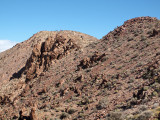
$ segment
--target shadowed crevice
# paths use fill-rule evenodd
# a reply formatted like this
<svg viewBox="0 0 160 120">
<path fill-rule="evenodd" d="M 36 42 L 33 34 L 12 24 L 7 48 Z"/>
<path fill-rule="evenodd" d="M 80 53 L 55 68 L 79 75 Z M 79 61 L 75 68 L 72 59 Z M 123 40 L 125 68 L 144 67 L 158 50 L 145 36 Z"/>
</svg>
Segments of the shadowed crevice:
<svg viewBox="0 0 160 120">
<path fill-rule="evenodd" d="M 21 68 L 18 72 L 14 73 L 10 79 L 11 80 L 15 78 L 20 78 L 25 69 L 25 67 Z"/>
</svg>

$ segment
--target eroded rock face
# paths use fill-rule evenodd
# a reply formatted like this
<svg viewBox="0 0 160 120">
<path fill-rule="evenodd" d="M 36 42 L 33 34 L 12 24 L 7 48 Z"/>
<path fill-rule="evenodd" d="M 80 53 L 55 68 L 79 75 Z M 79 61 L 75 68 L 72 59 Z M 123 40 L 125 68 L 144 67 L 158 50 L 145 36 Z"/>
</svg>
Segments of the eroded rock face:
<svg viewBox="0 0 160 120">
<path fill-rule="evenodd" d="M 35 34 L 27 40 L 23 42 L 19 43 L 12 48 L 1 53 L 0 54 L 0 85 L 6 83 L 13 78 L 19 78 L 24 69 L 26 62 L 29 58 L 32 53 L 33 47 L 37 44 L 44 42 L 46 38 L 50 35 L 54 35 L 58 32 L 56 31 L 41 31 Z"/>
<path fill-rule="evenodd" d="M 103 60 L 104 55 L 105 57 L 105 53 L 103 54 L 95 53 L 93 56 L 84 58 L 85 59 L 81 60 L 79 65 L 78 66 L 78 70 L 83 69 L 90 67 L 95 63 Z"/>
<path fill-rule="evenodd" d="M 37 108 L 33 107 L 32 108 L 29 115 L 24 115 L 24 111 L 22 109 L 19 113 L 19 116 L 18 120 L 38 120 L 36 114 L 36 109 Z"/>
<path fill-rule="evenodd" d="M 45 41 L 45 42 L 35 45 L 32 52 L 31 56 L 28 60 L 25 67 L 26 77 L 26 82 L 32 79 L 37 76 L 39 76 L 42 72 L 47 71 L 51 63 L 56 61 L 56 60 L 60 59 L 64 56 L 70 53 L 72 49 L 78 50 L 79 49 L 83 49 L 84 45 L 80 43 L 88 43 L 86 45 L 92 41 L 89 41 L 83 40 L 83 37 L 85 36 L 76 36 L 76 35 L 72 37 L 70 34 L 66 33 L 68 34 L 61 32 L 53 36 L 49 36 Z"/>
<path fill-rule="evenodd" d="M 31 56 L 27 62 L 26 67 L 26 79 L 29 80 L 30 80 L 37 76 L 44 71 L 47 70 L 53 60 L 61 59 L 61 58 L 69 53 L 71 49 L 76 49 L 80 48 L 71 40 L 73 39 L 68 39 L 62 36 L 58 35 L 54 38 L 52 37 L 48 37 L 44 43 L 36 45 L 34 48 Z"/>
</svg>

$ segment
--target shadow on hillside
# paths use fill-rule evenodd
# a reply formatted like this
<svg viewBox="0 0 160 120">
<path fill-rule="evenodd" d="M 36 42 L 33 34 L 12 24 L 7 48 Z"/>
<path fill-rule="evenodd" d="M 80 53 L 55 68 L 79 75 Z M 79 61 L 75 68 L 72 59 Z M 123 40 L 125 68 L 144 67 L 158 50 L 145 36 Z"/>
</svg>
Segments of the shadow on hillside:
<svg viewBox="0 0 160 120">
<path fill-rule="evenodd" d="M 25 67 L 21 68 L 18 72 L 14 73 L 10 79 L 11 80 L 15 78 L 20 78 L 25 69 Z"/>
</svg>

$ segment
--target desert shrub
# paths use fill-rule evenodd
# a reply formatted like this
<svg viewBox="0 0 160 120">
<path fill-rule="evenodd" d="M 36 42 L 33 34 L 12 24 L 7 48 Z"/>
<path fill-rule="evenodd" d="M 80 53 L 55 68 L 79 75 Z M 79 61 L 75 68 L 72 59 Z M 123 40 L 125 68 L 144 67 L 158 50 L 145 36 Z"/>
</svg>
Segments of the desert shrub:
<svg viewBox="0 0 160 120">
<path fill-rule="evenodd" d="M 89 99 L 86 97 L 82 99 L 78 104 L 79 105 L 86 105 L 90 103 Z"/>
<path fill-rule="evenodd" d="M 80 113 L 78 116 L 78 120 L 79 118 L 84 119 L 85 119 L 86 115 L 84 113 Z"/>
<path fill-rule="evenodd" d="M 154 83 L 152 86 L 153 89 L 158 93 L 160 93 L 160 84 L 158 83 Z"/>
<path fill-rule="evenodd" d="M 142 113 L 137 117 L 137 119 L 135 120 L 149 120 L 150 117 L 151 119 L 152 113 L 151 111 L 146 111 Z"/>
<path fill-rule="evenodd" d="M 111 112 L 111 113 L 107 115 L 106 120 L 123 120 L 122 113 L 120 112 Z"/>
<path fill-rule="evenodd" d="M 68 117 L 68 114 L 64 112 L 60 115 L 60 119 L 64 119 Z"/>
<path fill-rule="evenodd" d="M 149 86 L 145 86 L 143 87 L 144 91 L 147 91 L 149 88 Z"/>
<path fill-rule="evenodd" d="M 132 38 L 128 38 L 128 41 L 132 41 L 134 39 Z"/>
<path fill-rule="evenodd" d="M 134 82 L 134 78 L 130 78 L 128 81 L 128 83 L 133 83 Z"/>
<path fill-rule="evenodd" d="M 141 41 L 147 40 L 146 39 L 146 37 L 142 35 L 141 37 Z"/>
<path fill-rule="evenodd" d="M 158 96 L 158 93 L 155 91 L 153 91 L 152 94 L 152 96 Z"/>
<path fill-rule="evenodd" d="M 99 110 L 103 109 L 107 106 L 108 102 L 108 100 L 106 96 L 105 98 L 104 98 L 98 102 L 98 104 L 96 106 L 97 110 Z"/>
<path fill-rule="evenodd" d="M 70 114 L 72 114 L 76 112 L 76 110 L 74 109 L 69 109 L 68 112 Z"/>
<path fill-rule="evenodd" d="M 126 116 L 126 120 L 149 120 L 152 116 L 153 115 L 152 111 L 145 111 L 137 115 L 131 115 L 133 114 Z M 117 120 L 118 120 L 118 119 L 117 118 Z"/>
<path fill-rule="evenodd" d="M 141 105 L 139 110 L 142 111 L 148 110 L 146 109 L 149 108 L 145 105 Z"/>
<path fill-rule="evenodd" d="M 151 35 L 153 31 L 154 30 L 150 30 L 146 33 L 150 35 Z"/>
<path fill-rule="evenodd" d="M 135 32 L 134 35 L 135 37 L 139 35 L 139 34 Z"/>
</svg>

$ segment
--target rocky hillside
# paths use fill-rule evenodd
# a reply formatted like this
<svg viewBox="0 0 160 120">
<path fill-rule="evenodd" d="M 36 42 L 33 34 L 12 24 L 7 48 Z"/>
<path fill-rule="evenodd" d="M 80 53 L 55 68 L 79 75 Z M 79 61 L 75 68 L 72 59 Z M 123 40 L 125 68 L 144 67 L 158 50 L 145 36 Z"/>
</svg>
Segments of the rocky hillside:
<svg viewBox="0 0 160 120">
<path fill-rule="evenodd" d="M 0 119 L 28 119 L 35 120 L 39 119 L 50 120 L 62 119 L 75 120 L 95 120 L 99 119 L 110 120 L 149 120 L 160 119 L 160 108 L 159 104 L 160 100 L 160 42 L 160 22 L 158 19 L 149 17 L 139 17 L 127 21 L 122 25 L 109 33 L 100 40 L 97 39 L 88 35 L 72 31 L 63 31 L 51 32 L 43 31 L 36 34 L 28 40 L 18 44 L 11 49 L 0 54 L 0 78 L 1 82 L 0 97 Z"/>
</svg>

